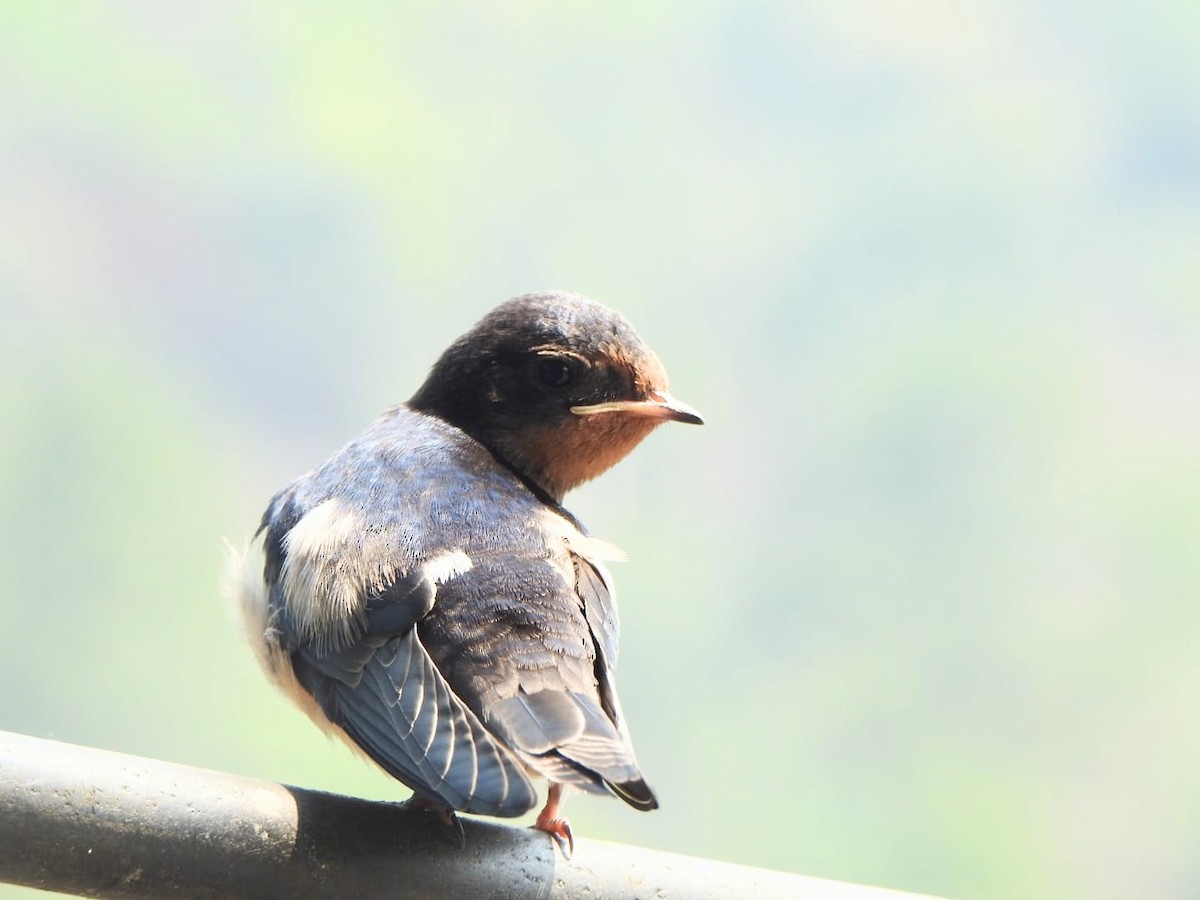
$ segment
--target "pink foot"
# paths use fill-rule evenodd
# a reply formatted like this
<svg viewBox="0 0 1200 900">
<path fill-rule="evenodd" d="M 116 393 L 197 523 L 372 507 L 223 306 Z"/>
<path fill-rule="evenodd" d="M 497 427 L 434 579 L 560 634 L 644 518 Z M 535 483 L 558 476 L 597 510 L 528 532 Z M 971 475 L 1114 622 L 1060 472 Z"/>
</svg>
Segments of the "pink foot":
<svg viewBox="0 0 1200 900">
<path fill-rule="evenodd" d="M 574 847 L 573 834 L 569 821 L 565 818 L 558 815 L 559 808 L 562 798 L 562 786 L 558 784 L 552 784 L 549 789 L 547 802 L 532 827 L 548 834 L 557 844 L 565 859 L 569 860 L 573 853 Z"/>
</svg>

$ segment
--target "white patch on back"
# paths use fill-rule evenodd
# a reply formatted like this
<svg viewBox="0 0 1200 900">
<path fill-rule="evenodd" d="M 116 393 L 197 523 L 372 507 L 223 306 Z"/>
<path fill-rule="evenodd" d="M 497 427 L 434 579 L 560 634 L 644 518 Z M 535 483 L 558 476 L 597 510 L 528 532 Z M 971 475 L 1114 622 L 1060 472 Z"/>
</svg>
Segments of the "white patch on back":
<svg viewBox="0 0 1200 900">
<path fill-rule="evenodd" d="M 469 571 L 473 568 L 473 562 L 463 549 L 455 548 L 437 554 L 424 561 L 421 566 L 421 571 L 425 578 L 439 586 L 456 577 Z"/>
<path fill-rule="evenodd" d="M 381 555 L 364 553 L 365 531 L 360 515 L 341 501 L 330 498 L 307 512 L 284 538 L 285 556 L 280 578 L 289 612 L 301 638 L 325 646 L 337 646 L 351 639 L 364 610 L 367 595 L 393 578 L 396 570 Z"/>
</svg>

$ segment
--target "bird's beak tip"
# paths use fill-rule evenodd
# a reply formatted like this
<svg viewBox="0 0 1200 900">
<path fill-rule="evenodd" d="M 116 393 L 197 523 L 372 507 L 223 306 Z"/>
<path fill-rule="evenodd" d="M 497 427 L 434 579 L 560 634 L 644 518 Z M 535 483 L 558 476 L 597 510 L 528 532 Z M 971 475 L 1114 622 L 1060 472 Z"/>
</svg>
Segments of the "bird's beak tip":
<svg viewBox="0 0 1200 900">
<path fill-rule="evenodd" d="M 705 424 L 703 418 L 697 410 L 668 394 L 664 392 L 657 392 L 652 396 L 651 401 L 662 408 L 664 412 L 664 418 L 681 423 L 699 425 Z"/>
<path fill-rule="evenodd" d="M 704 419 L 696 410 L 664 392 L 654 392 L 646 400 L 612 401 L 589 405 L 571 407 L 571 413 L 584 416 L 608 412 L 621 412 L 669 421 L 700 425 L 704 424 Z"/>
<path fill-rule="evenodd" d="M 704 419 L 696 410 L 689 408 L 676 410 L 668 417 L 670 420 L 686 424 L 701 425 L 706 424 Z"/>
</svg>

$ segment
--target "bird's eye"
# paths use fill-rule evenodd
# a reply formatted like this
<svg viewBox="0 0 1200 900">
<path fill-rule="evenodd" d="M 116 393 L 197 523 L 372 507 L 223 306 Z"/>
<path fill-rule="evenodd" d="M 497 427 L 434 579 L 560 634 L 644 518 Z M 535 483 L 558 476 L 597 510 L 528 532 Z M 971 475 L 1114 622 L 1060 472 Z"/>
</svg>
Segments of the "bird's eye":
<svg viewBox="0 0 1200 900">
<path fill-rule="evenodd" d="M 576 367 L 569 362 L 560 357 L 540 357 L 536 364 L 536 375 L 538 379 L 544 386 L 555 389 L 562 389 L 571 385 L 576 380 Z"/>
</svg>

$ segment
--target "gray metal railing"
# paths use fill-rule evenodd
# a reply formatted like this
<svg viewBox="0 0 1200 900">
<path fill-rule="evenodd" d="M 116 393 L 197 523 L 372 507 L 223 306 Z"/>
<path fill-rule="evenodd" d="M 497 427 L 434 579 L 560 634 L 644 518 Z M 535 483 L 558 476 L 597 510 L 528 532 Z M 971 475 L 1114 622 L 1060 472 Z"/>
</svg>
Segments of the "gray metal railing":
<svg viewBox="0 0 1200 900">
<path fill-rule="evenodd" d="M 563 860 L 543 833 L 463 817 L 467 846 L 460 850 L 422 814 L 394 804 L 366 801 L 0 731 L 0 880 L 49 890 L 101 897 L 200 897 L 577 898 L 810 898 L 814 900 L 883 900 L 911 895 L 584 839 L 578 841 L 572 861 Z"/>
</svg>

